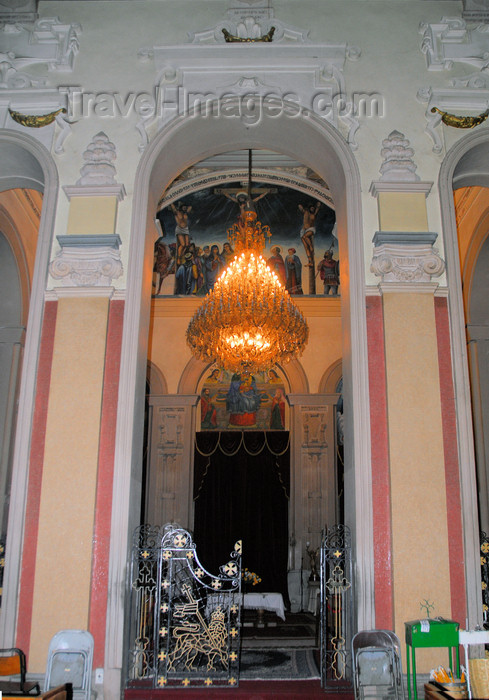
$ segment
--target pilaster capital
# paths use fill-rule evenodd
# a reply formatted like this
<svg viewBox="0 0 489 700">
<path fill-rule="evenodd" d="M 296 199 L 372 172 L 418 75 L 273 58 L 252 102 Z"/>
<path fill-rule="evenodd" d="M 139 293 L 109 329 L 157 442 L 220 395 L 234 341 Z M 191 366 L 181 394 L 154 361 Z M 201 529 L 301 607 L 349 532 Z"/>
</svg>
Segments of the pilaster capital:
<svg viewBox="0 0 489 700">
<path fill-rule="evenodd" d="M 75 235 L 71 236 L 67 235 L 57 237 L 61 249 L 50 264 L 49 269 L 51 275 L 55 280 L 60 280 L 63 286 L 76 287 L 110 286 L 113 279 L 119 278 L 123 272 L 119 249 L 121 243 L 120 236 L 116 235 L 87 235 L 83 236 Z"/>
<path fill-rule="evenodd" d="M 445 264 L 433 247 L 438 234 L 430 232 L 389 232 L 384 231 L 376 233 L 373 239 L 374 247 L 374 252 L 370 268 L 371 272 L 380 277 L 382 282 L 417 283 L 431 282 L 432 277 L 439 277 L 445 271 Z"/>
</svg>

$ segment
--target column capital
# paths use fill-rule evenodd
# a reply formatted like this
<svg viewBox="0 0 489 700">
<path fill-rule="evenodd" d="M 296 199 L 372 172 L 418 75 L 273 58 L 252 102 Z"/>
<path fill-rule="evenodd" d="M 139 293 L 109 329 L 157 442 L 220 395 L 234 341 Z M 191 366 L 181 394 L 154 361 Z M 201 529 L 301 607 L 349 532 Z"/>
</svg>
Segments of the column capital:
<svg viewBox="0 0 489 700">
<path fill-rule="evenodd" d="M 123 272 L 119 249 L 122 242 L 118 234 L 88 235 L 64 235 L 56 237 L 61 248 L 49 267 L 50 274 L 53 278 L 61 281 L 62 286 L 75 287 L 91 287 L 110 286 L 113 279 L 119 278 Z"/>
<path fill-rule="evenodd" d="M 430 232 L 401 232 L 377 231 L 373 238 L 374 252 L 370 268 L 371 272 L 380 277 L 382 282 L 417 283 L 423 283 L 430 282 L 433 277 L 439 277 L 445 270 L 445 263 L 437 253 L 433 247 L 438 234 Z"/>
</svg>

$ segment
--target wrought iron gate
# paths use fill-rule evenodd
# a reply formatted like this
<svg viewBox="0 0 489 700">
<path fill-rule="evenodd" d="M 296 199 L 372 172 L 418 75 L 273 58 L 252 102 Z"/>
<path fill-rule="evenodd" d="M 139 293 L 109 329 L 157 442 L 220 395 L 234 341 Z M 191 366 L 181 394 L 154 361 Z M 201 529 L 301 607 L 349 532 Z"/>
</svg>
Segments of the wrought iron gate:
<svg viewBox="0 0 489 700">
<path fill-rule="evenodd" d="M 136 530 L 133 541 L 131 564 L 131 596 L 130 651 L 128 663 L 127 686 L 141 688 L 238 686 L 239 680 L 239 658 L 241 602 L 241 542 L 236 543 L 229 562 L 220 567 L 220 574 L 215 576 L 206 571 L 198 559 L 195 545 L 188 531 L 172 526 L 161 529 L 143 525 Z"/>
<path fill-rule="evenodd" d="M 328 528 L 323 532 L 320 562 L 321 573 L 320 596 L 321 603 L 320 628 L 320 644 L 321 684 L 324 689 L 350 687 L 352 683 L 351 647 L 353 614 L 351 540 L 350 530 L 347 526 L 339 525 Z"/>
<path fill-rule="evenodd" d="M 483 619 L 484 623 L 489 623 L 489 537 L 483 530 L 480 534 L 480 551 L 481 573 L 481 587 L 482 597 Z"/>
</svg>

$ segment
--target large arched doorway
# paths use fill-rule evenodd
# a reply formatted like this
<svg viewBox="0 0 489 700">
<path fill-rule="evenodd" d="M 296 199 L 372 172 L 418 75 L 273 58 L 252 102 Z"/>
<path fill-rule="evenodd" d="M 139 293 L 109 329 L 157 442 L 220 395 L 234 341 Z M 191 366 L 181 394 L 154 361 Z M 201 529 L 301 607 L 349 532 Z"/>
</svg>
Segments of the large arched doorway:
<svg viewBox="0 0 489 700">
<path fill-rule="evenodd" d="M 123 581 L 129 531 L 138 524 L 140 491 L 136 484 L 142 450 L 144 401 L 154 240 L 158 237 L 154 216 L 161 193 L 186 167 L 210 155 L 236 149 L 269 149 L 295 157 L 319 174 L 328 183 L 336 206 L 338 239 L 341 247 L 343 289 L 342 304 L 344 397 L 348 410 L 345 414 L 345 491 L 348 495 L 344 516 L 355 534 L 357 586 L 357 614 L 359 627 L 372 626 L 374 618 L 372 524 L 368 394 L 364 282 L 363 236 L 361 224 L 360 185 L 357 165 L 348 146 L 336 130 L 313 115 L 298 119 L 282 116 L 276 119 L 265 118 L 251 129 L 239 120 L 226 118 L 200 119 L 198 130 L 192 117 L 179 119 L 160 132 L 143 156 L 136 177 L 122 357 L 120 395 L 126 398 L 119 406 L 115 462 L 115 500 L 123 506 L 113 512 L 112 525 L 108 623 L 113 631 L 123 624 Z M 116 635 L 107 636 L 107 658 L 109 667 L 120 668 L 123 651 Z M 127 458 L 132 453 L 132 464 Z"/>
<path fill-rule="evenodd" d="M 8 400 L 5 409 L 11 420 L 11 428 L 3 472 L 5 489 L 10 493 L 8 513 L 4 513 L 7 528 L 5 569 L 3 585 L 2 612 L 0 619 L 0 637 L 3 647 L 15 646 L 21 559 L 24 542 L 24 531 L 30 442 L 36 377 L 46 281 L 46 273 L 51 246 L 58 181 L 56 167 L 46 148 L 33 138 L 13 131 L 1 130 L 0 135 L 0 146 L 2 153 L 0 168 L 0 226 L 10 254 L 16 266 L 17 290 L 16 295 L 18 306 L 15 323 L 18 331 L 15 338 L 7 338 L 11 351 L 6 359 L 10 369 Z M 22 222 L 22 213 L 31 220 L 25 229 L 26 221 Z M 19 404 L 17 410 L 13 410 L 12 401 Z"/>
<path fill-rule="evenodd" d="M 480 591 L 479 516 L 479 506 L 482 517 L 487 517 L 487 492 L 484 486 L 487 480 L 484 452 L 480 442 L 485 431 L 478 401 L 481 385 L 474 341 L 480 329 L 480 307 L 476 298 L 482 290 L 480 284 L 485 275 L 477 274 L 484 259 L 484 243 L 486 236 L 485 220 L 487 207 L 483 202 L 486 196 L 482 192 L 489 182 L 487 165 L 489 142 L 486 132 L 481 131 L 458 141 L 448 153 L 442 165 L 439 179 L 442 217 L 445 240 L 447 271 L 450 299 L 450 313 L 453 356 L 456 410 L 458 421 L 459 457 L 461 472 L 462 509 L 465 514 L 464 540 L 469 624 L 475 624 L 482 619 L 482 604 Z M 470 330 L 471 320 L 476 322 L 477 328 Z M 479 505 L 476 499 L 479 481 Z M 474 443 L 475 434 L 478 456 Z M 472 413 L 473 405 L 477 410 Z"/>
<path fill-rule="evenodd" d="M 41 196 L 34 190 L 26 190 L 17 188 L 4 191 L 0 193 L 0 329 L 0 424 L 2 428 L 0 432 L 0 535 L 2 547 L 5 546 L 9 510 L 13 440 L 15 434 L 16 408 L 19 380 L 22 364 L 22 356 L 29 304 L 32 273 L 27 261 L 34 259 L 37 242 L 40 209 L 42 205 Z"/>
</svg>

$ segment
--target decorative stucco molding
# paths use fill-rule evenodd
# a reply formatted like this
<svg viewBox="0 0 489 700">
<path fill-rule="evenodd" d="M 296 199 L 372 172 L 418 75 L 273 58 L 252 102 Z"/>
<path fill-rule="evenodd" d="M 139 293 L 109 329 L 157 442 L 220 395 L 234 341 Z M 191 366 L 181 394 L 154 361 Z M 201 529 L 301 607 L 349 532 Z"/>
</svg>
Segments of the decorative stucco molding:
<svg viewBox="0 0 489 700">
<path fill-rule="evenodd" d="M 116 169 L 113 162 L 116 158 L 116 148 L 104 132 L 100 132 L 94 136 L 83 154 L 83 157 L 85 162 L 80 171 L 81 176 L 76 184 L 85 186 L 90 185 L 112 185 L 116 184 L 115 176 L 116 174 Z"/>
<path fill-rule="evenodd" d="M 418 101 L 428 104 L 425 113 L 427 124 L 425 130 L 433 142 L 433 152 L 439 154 L 444 149 L 442 115 L 433 109 L 436 108 L 442 112 L 458 115 L 477 116 L 485 112 L 489 107 L 489 91 L 485 77 L 482 73 L 451 81 L 456 87 L 438 88 L 426 87 L 419 90 L 417 94 Z"/>
<path fill-rule="evenodd" d="M 143 48 L 137 53 L 142 62 L 153 62 L 156 74 L 154 108 L 141 118 L 136 127 L 141 136 L 140 150 L 144 149 L 150 140 L 166 123 L 179 116 L 222 116 L 241 120 L 252 127 L 268 113 L 272 116 L 284 113 L 292 118 L 313 113 L 322 117 L 341 130 L 352 148 L 356 148 L 355 134 L 359 127 L 358 112 L 353 96 L 347 96 L 344 74 L 345 61 L 359 59 L 360 50 L 345 43 L 316 44 L 309 40 L 308 33 L 285 25 L 274 17 L 272 7 L 242 6 L 229 9 L 227 18 L 212 28 L 189 35 L 189 43 L 183 45 Z M 250 43 L 255 39 L 267 34 L 274 27 L 273 41 Z M 243 39 L 234 43 L 227 43 L 223 31 Z"/>
<path fill-rule="evenodd" d="M 6 23 L 0 26 L 0 45 L 2 49 L 2 61 L 4 57 L 10 62 L 12 70 L 17 71 L 32 66 L 46 66 L 49 71 L 71 72 L 73 69 L 74 59 L 79 49 L 78 35 L 82 31 L 78 23 L 64 24 L 56 17 L 36 19 L 33 25 L 16 23 Z"/>
<path fill-rule="evenodd" d="M 486 68 L 489 64 L 489 27 L 484 24 L 479 25 L 474 28 L 469 28 L 464 19 L 457 17 L 442 17 L 439 23 L 421 23 L 419 32 L 423 35 L 421 49 L 426 57 L 428 70 L 433 71 L 451 70 L 454 63 L 463 63 L 471 65 L 480 70 Z"/>
<path fill-rule="evenodd" d="M 50 151 L 53 147 L 55 154 L 62 154 L 64 150 L 64 142 L 71 132 L 71 125 L 64 115 L 68 110 L 68 103 L 65 89 L 44 88 L 34 85 L 29 88 L 30 79 L 23 82 L 21 73 L 17 73 L 18 88 L 4 88 L 0 84 L 0 128 L 5 128 L 34 137 Z M 20 123 L 13 118 L 12 112 L 24 115 L 41 117 L 50 113 L 59 112 L 51 122 L 40 128 L 31 128 Z M 0 82 L 2 79 L 2 68 L 0 64 Z"/>
<path fill-rule="evenodd" d="M 246 182 L 248 175 L 248 171 L 228 168 L 225 173 L 203 172 L 193 171 L 197 174 L 191 179 L 180 178 L 171 185 L 163 194 L 158 203 L 158 209 L 168 206 L 171 202 L 182 198 L 205 187 L 214 186 L 221 186 L 227 182 Z M 253 174 L 256 179 L 273 185 L 293 187 L 315 199 L 323 201 L 331 208 L 335 209 L 335 203 L 326 185 L 320 186 L 316 183 L 291 169 L 287 171 L 273 171 L 269 169 L 262 169 L 253 167 Z"/>
<path fill-rule="evenodd" d="M 445 271 L 445 264 L 433 247 L 438 234 L 429 232 L 383 232 L 376 232 L 373 239 L 374 247 L 374 253 L 370 269 L 375 275 L 381 277 L 382 283 L 387 282 L 415 283 L 426 282 L 431 282 L 432 277 L 439 277 Z"/>
<path fill-rule="evenodd" d="M 84 163 L 80 170 L 80 177 L 74 186 L 62 187 L 69 199 L 78 196 L 116 196 L 120 202 L 125 195 L 124 185 L 116 182 L 116 169 L 114 163 L 117 156 L 115 146 L 104 132 L 99 132 L 92 139 L 83 154 Z"/>
<path fill-rule="evenodd" d="M 381 176 L 380 181 L 399 182 L 416 182 L 420 180 L 419 176 L 415 172 L 417 167 L 413 160 L 414 150 L 410 147 L 410 143 L 401 132 L 394 130 L 389 134 L 388 138 L 383 140 L 382 144 L 381 155 L 383 158 L 383 162 L 380 168 Z"/>
<path fill-rule="evenodd" d="M 70 287 L 91 287 L 110 286 L 113 279 L 119 278 L 123 272 L 119 249 L 121 242 L 119 235 L 86 235 L 80 236 L 67 235 L 56 237 L 61 248 L 49 267 L 50 274 L 53 278 L 61 281 L 63 286 Z"/>
<path fill-rule="evenodd" d="M 372 181 L 370 188 L 370 193 L 376 198 L 380 192 L 399 192 L 422 193 L 427 197 L 431 190 L 434 182 L 422 181 L 417 182 L 395 181 L 390 182 L 378 180 L 380 181 Z"/>
<path fill-rule="evenodd" d="M 414 150 L 410 146 L 410 141 L 400 132 L 394 129 L 382 143 L 381 153 L 383 160 L 379 170 L 381 174 L 380 179 L 371 183 L 370 192 L 376 198 L 380 192 L 397 192 L 424 193 L 426 197 L 431 190 L 433 182 L 421 181 L 416 172 L 417 167 L 414 161 Z"/>
<path fill-rule="evenodd" d="M 56 280 L 60 280 L 63 286 L 72 287 L 89 287 L 110 286 L 113 280 L 122 276 L 123 270 L 119 249 L 122 241 L 117 234 L 91 234 L 75 235 L 57 236 L 61 249 L 49 266 L 50 275 Z M 92 197 L 97 196 L 116 197 L 119 202 L 125 195 L 124 186 L 116 182 L 116 169 L 114 163 L 116 156 L 116 148 L 104 132 L 99 132 L 92 139 L 83 154 L 84 163 L 80 170 L 80 177 L 74 186 L 67 186 L 63 188 L 69 200 L 74 197 Z"/>
<path fill-rule="evenodd" d="M 243 41 L 258 41 L 263 37 L 272 34 L 272 42 L 277 43 L 284 41 L 292 41 L 304 43 L 308 40 L 308 32 L 286 25 L 274 17 L 274 10 L 270 6 L 246 5 L 242 2 L 241 5 L 227 10 L 227 18 L 218 23 L 215 27 L 192 33 L 188 33 L 189 42 L 198 44 L 219 43 L 226 43 L 225 32 Z"/>
<path fill-rule="evenodd" d="M 418 102 L 427 103 L 426 115 L 427 125 L 425 130 L 432 140 L 434 153 L 441 153 L 444 147 L 443 134 L 442 112 L 459 117 L 482 117 L 489 108 L 489 88 L 485 72 L 489 66 L 489 24 L 481 24 L 470 28 L 462 17 L 442 17 L 439 23 L 422 23 L 419 30 L 422 35 L 421 50 L 426 56 L 428 71 L 449 71 L 457 64 L 474 67 L 476 72 L 451 80 L 446 87 L 424 87 L 419 90 L 417 96 Z M 488 9 L 486 2 L 469 3 L 474 11 L 476 5 L 487 13 Z"/>
<path fill-rule="evenodd" d="M 32 3 L 27 2 L 19 4 L 19 9 L 25 8 L 26 13 L 18 16 L 15 8 L 10 8 L 10 14 L 5 12 L 0 3 L 0 127 L 31 134 L 50 150 L 53 145 L 55 153 L 59 154 L 63 153 L 63 144 L 66 138 L 71 132 L 71 126 L 63 114 L 68 112 L 67 88 L 48 88 L 47 79 L 38 77 L 34 74 L 45 67 L 50 72 L 72 72 L 75 57 L 79 49 L 78 36 L 81 30 L 77 23 L 64 24 L 57 17 L 28 20 L 37 16 L 29 12 L 32 8 Z M 40 128 L 30 128 L 24 124 L 17 123 L 11 116 L 12 111 L 31 117 L 37 117 L 59 111 L 53 122 Z"/>
</svg>

